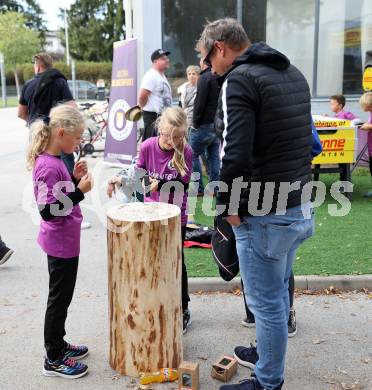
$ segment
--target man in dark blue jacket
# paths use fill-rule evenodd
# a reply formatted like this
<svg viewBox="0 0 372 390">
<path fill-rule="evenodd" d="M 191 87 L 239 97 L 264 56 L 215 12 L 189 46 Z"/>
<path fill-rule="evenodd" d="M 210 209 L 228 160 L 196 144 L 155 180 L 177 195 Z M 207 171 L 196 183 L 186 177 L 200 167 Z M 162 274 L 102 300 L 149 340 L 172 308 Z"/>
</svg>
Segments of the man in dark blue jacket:
<svg viewBox="0 0 372 390">
<path fill-rule="evenodd" d="M 251 44 L 242 26 L 234 19 L 226 18 L 207 24 L 197 45 L 204 59 L 221 78 L 222 85 L 219 102 L 217 123 L 223 134 L 222 161 L 220 176 L 220 187 L 217 196 L 217 213 L 223 215 L 232 226 L 236 238 L 240 269 L 247 302 L 256 319 L 257 347 L 237 347 L 234 352 L 239 363 L 255 369 L 255 376 L 239 384 L 222 386 L 220 390 L 272 390 L 281 389 L 284 381 L 284 372 L 288 333 L 287 324 L 289 311 L 288 283 L 298 246 L 313 233 L 312 205 L 310 201 L 311 189 L 308 184 L 311 179 L 312 137 L 309 87 L 302 73 L 292 65 L 286 56 L 263 43 Z"/>
</svg>

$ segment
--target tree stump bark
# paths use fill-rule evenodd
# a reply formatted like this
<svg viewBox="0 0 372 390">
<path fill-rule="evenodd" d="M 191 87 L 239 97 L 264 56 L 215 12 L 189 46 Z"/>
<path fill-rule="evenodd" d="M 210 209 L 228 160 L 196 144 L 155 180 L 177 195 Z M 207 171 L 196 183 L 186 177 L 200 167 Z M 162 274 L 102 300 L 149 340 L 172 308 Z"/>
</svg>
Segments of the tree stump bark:
<svg viewBox="0 0 372 390">
<path fill-rule="evenodd" d="M 107 213 L 108 222 L 107 233 L 108 259 L 109 315 L 110 346 L 109 357 L 111 367 L 122 375 L 138 377 L 141 372 L 152 372 L 164 367 L 178 368 L 183 356 L 182 339 L 181 278 L 182 271 L 181 260 L 181 236 L 180 209 L 176 206 L 163 203 L 130 203 L 111 208 Z"/>
</svg>

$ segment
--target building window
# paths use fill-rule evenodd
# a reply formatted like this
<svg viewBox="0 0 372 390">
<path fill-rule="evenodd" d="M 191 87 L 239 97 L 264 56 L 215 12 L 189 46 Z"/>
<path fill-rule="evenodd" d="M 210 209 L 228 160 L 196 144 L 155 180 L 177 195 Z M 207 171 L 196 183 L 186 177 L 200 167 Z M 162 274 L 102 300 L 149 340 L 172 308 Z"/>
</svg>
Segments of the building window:
<svg viewBox="0 0 372 390">
<path fill-rule="evenodd" d="M 284 54 L 290 59 L 291 63 L 300 69 L 305 76 L 310 86 L 312 86 L 313 78 L 314 50 L 315 10 L 315 0 L 303 0 L 299 1 L 287 0 L 267 0 L 266 42 L 271 46 Z"/>
<path fill-rule="evenodd" d="M 302 71 L 308 82 L 314 97 L 327 97 L 336 93 L 342 93 L 346 95 L 360 95 L 362 91 L 362 75 L 367 50 L 372 50 L 372 0 L 304 0 L 298 1 L 284 0 L 162 0 L 163 26 L 163 47 L 171 52 L 171 69 L 167 72 L 174 90 L 185 81 L 185 70 L 188 65 L 200 63 L 194 47 L 206 21 L 229 16 L 240 19 L 252 42 L 266 41 L 269 45 L 287 55 L 291 62 Z"/>
<path fill-rule="evenodd" d="M 363 93 L 362 84 L 362 77 L 366 51 L 372 49 L 372 2 L 369 0 L 327 0 L 327 2 L 321 2 L 320 10 L 319 25 L 319 37 L 317 94 L 320 96 L 328 96 L 335 93 L 342 93 L 346 95 L 359 95 Z"/>
<path fill-rule="evenodd" d="M 242 22 L 252 42 L 265 40 L 265 28 L 266 0 L 210 0 L 206 1 L 196 0 L 162 0 L 163 34 L 163 48 L 171 52 L 170 61 L 172 66 L 167 73 L 175 97 L 175 91 L 186 79 L 185 71 L 188 65 L 195 64 L 199 64 L 199 59 L 195 50 L 195 45 L 207 21 L 212 21 L 220 18 L 229 17 L 237 18 L 239 14 L 242 15 Z"/>
</svg>

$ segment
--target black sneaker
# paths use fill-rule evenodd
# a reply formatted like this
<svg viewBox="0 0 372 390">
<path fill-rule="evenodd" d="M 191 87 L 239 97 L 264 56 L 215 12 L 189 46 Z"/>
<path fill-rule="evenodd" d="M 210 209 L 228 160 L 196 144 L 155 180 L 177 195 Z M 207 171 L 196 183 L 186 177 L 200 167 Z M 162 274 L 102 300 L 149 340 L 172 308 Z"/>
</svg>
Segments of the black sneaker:
<svg viewBox="0 0 372 390">
<path fill-rule="evenodd" d="M 237 384 L 229 385 L 225 385 L 219 388 L 219 390 L 265 390 L 258 381 L 254 378 L 249 378 L 251 379 L 246 379 L 241 381 Z"/>
<path fill-rule="evenodd" d="M 265 389 L 254 376 L 251 378 L 240 381 L 238 384 L 231 385 L 227 385 L 221 386 L 219 390 L 265 390 Z M 281 390 L 284 382 L 282 382 L 279 387 L 275 388 L 275 390 Z"/>
<path fill-rule="evenodd" d="M 189 309 L 187 309 L 183 311 L 183 333 L 184 335 L 187 331 L 188 326 L 192 325 L 191 324 L 191 317 Z"/>
<path fill-rule="evenodd" d="M 248 328 L 252 328 L 256 326 L 254 317 L 247 317 L 241 321 L 241 325 Z"/>
<path fill-rule="evenodd" d="M 66 342 L 65 341 L 64 355 L 64 359 L 71 358 L 75 359 L 73 360 L 78 360 L 83 358 L 87 356 L 89 352 L 87 347 L 85 346 L 78 346 L 72 345 Z"/>
<path fill-rule="evenodd" d="M 236 347 L 234 351 L 234 356 L 238 363 L 246 367 L 253 369 L 255 368 L 255 365 L 259 358 L 258 356 L 256 347 L 255 347 L 252 343 L 250 347 L 246 347 L 240 346 Z"/>
<path fill-rule="evenodd" d="M 63 359 L 52 361 L 45 357 L 44 361 L 43 374 L 46 376 L 52 377 L 57 376 L 69 379 L 76 379 L 81 377 L 87 374 L 88 370 L 88 366 L 82 363 L 77 362 L 71 358 Z"/>
<path fill-rule="evenodd" d="M 288 337 L 290 338 L 294 337 L 297 333 L 296 317 L 295 310 L 293 309 L 291 309 L 289 313 L 288 328 Z"/>
<path fill-rule="evenodd" d="M 0 265 L 4 264 L 11 256 L 14 252 L 12 249 L 5 247 L 0 253 Z"/>
</svg>

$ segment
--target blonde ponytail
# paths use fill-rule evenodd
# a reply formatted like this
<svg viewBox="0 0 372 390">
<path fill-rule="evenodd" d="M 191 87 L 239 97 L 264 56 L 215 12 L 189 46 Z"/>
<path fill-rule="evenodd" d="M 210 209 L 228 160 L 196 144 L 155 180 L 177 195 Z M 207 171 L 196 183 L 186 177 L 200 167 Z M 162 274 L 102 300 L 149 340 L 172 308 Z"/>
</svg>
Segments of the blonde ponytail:
<svg viewBox="0 0 372 390">
<path fill-rule="evenodd" d="M 177 107 L 170 107 L 163 111 L 162 115 L 158 119 L 156 123 L 156 127 L 161 131 L 165 130 L 169 130 L 172 138 L 175 130 L 180 129 L 186 131 L 187 125 L 187 118 L 185 112 L 181 108 Z M 182 177 L 187 174 L 188 168 L 185 159 L 185 155 L 184 153 L 186 141 L 184 136 L 182 140 L 178 145 L 173 144 L 174 150 L 174 154 L 172 159 L 172 163 L 174 167 L 177 171 Z"/>
<path fill-rule="evenodd" d="M 37 120 L 32 124 L 31 129 L 31 140 L 28 151 L 27 156 L 27 167 L 30 171 L 32 169 L 38 156 L 46 150 L 48 146 L 51 135 L 51 130 L 50 126 L 46 124 L 43 120 Z"/>
<path fill-rule="evenodd" d="M 84 118 L 78 109 L 69 105 L 59 105 L 51 110 L 50 115 L 45 121 L 41 120 L 37 120 L 32 124 L 31 129 L 32 138 L 27 155 L 27 165 L 28 169 L 32 169 L 38 156 L 48 148 L 48 145 L 53 136 L 54 130 L 62 128 L 69 133 L 73 133 L 78 130 L 85 128 L 85 122 Z"/>
</svg>

